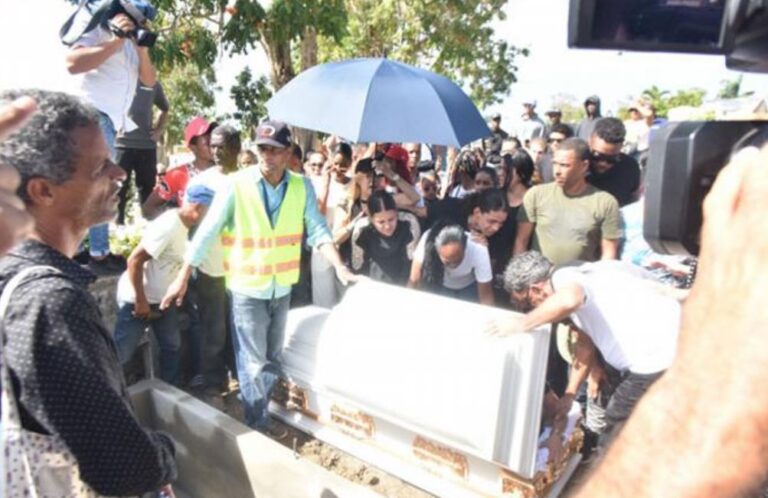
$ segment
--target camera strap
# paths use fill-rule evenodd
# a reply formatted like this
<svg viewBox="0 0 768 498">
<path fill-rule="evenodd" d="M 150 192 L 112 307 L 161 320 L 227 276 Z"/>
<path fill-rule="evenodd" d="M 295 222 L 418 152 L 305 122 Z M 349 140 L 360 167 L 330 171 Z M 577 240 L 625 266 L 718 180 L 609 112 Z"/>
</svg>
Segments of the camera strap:
<svg viewBox="0 0 768 498">
<path fill-rule="evenodd" d="M 63 44 L 67 46 L 71 46 L 85 34 L 97 27 L 102 21 L 104 16 L 110 8 L 112 2 L 109 0 L 102 1 L 92 13 L 90 7 L 94 0 L 80 0 L 76 9 L 62 26 L 59 33 L 60 38 Z M 91 19 L 82 32 L 76 33 L 68 33 L 78 15 L 90 15 Z"/>
</svg>

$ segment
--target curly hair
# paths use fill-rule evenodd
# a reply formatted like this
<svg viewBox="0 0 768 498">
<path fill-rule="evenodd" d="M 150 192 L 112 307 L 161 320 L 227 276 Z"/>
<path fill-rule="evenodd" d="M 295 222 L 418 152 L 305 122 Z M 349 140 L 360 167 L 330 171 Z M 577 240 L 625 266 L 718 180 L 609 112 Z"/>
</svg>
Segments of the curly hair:
<svg viewBox="0 0 768 498">
<path fill-rule="evenodd" d="M 17 193 L 27 203 L 32 202 L 27 193 L 27 184 L 31 178 L 45 178 L 56 184 L 60 184 L 70 179 L 75 171 L 76 153 L 72 134 L 75 129 L 99 125 L 99 114 L 97 110 L 80 99 L 64 93 L 30 89 L 28 90 L 12 90 L 0 93 L 0 105 L 6 105 L 23 96 L 28 96 L 37 101 L 37 110 L 32 116 L 27 124 L 0 144 L 0 162 L 15 167 L 21 176 L 21 180 Z"/>
</svg>

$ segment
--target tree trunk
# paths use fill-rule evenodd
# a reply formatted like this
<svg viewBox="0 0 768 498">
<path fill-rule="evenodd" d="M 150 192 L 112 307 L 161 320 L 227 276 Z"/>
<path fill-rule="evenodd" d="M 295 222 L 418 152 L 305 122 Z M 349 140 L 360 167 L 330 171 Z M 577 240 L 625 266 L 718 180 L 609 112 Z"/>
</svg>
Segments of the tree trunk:
<svg viewBox="0 0 768 498">
<path fill-rule="evenodd" d="M 313 27 L 309 26 L 305 28 L 303 36 L 300 43 L 301 69 L 303 71 L 318 64 L 317 30 Z M 294 141 L 300 145 L 305 156 L 308 151 L 315 149 L 316 132 L 300 128 L 294 128 Z"/>
<path fill-rule="evenodd" d="M 272 85 L 276 91 L 290 81 L 295 75 L 292 62 L 290 41 L 276 40 L 268 30 L 263 30 L 260 37 L 261 43 L 266 53 L 270 63 Z"/>
</svg>

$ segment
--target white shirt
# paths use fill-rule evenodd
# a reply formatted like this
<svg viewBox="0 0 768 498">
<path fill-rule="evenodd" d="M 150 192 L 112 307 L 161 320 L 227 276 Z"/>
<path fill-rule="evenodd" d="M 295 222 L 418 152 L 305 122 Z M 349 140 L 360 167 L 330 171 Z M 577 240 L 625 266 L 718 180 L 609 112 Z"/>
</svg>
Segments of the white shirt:
<svg viewBox="0 0 768 498">
<path fill-rule="evenodd" d="M 221 190 L 222 186 L 228 182 L 228 177 L 222 170 L 220 166 L 212 166 L 190 178 L 186 188 L 187 192 L 193 185 L 203 185 L 211 190 L 215 193 Z M 226 276 L 224 250 L 219 238 L 213 244 L 205 259 L 201 263 L 198 268 L 204 273 L 209 276 L 216 277 L 221 277 Z"/>
<path fill-rule="evenodd" d="M 681 305 L 676 299 L 660 292 L 660 285 L 650 273 L 638 267 L 619 261 L 601 261 L 556 270 L 551 278 L 555 292 L 565 284 L 574 283 L 581 287 L 585 295 L 585 303 L 571 315 L 576 325 L 590 337 L 609 365 L 619 370 L 642 374 L 656 373 L 667 369 L 673 361 L 676 351 L 681 312 Z"/>
<path fill-rule="evenodd" d="M 336 209 L 339 205 L 344 203 L 354 182 L 349 180 L 347 183 L 341 183 L 332 178 L 329 183 L 325 217 L 328 225 L 332 230 L 339 228 L 338 223 L 341 223 L 341 220 L 336 220 Z"/>
<path fill-rule="evenodd" d="M 80 85 L 80 96 L 93 105 L 100 111 L 108 115 L 117 132 L 123 131 L 128 132 L 138 127 L 128 116 L 135 93 L 138 80 L 139 57 L 136 49 L 131 41 L 126 40 L 118 51 L 111 56 L 99 66 L 85 73 L 82 77 Z M 97 27 L 80 37 L 73 47 L 91 47 L 100 45 L 111 40 L 114 35 L 101 26 Z M 86 9 L 82 9 L 76 17 L 70 29 L 82 32 L 90 20 L 90 15 Z"/>
<path fill-rule="evenodd" d="M 146 226 L 141 242 L 141 245 L 152 258 L 144 264 L 143 279 L 145 293 L 149 304 L 159 304 L 171 282 L 175 279 L 182 265 L 187 243 L 188 230 L 179 217 L 177 208 L 165 212 Z M 120 277 L 117 290 L 117 298 L 119 302 L 135 303 L 135 292 L 126 271 Z"/>
<path fill-rule="evenodd" d="M 467 235 L 467 245 L 463 260 L 456 268 L 444 267 L 443 286 L 449 289 L 456 290 L 462 289 L 476 282 L 481 283 L 486 283 L 491 281 L 493 277 L 491 268 L 490 259 L 487 247 L 472 241 L 468 232 Z M 414 255 L 414 259 L 420 263 L 424 262 L 426 240 L 431 230 L 426 230 L 422 236 L 416 248 Z"/>
</svg>

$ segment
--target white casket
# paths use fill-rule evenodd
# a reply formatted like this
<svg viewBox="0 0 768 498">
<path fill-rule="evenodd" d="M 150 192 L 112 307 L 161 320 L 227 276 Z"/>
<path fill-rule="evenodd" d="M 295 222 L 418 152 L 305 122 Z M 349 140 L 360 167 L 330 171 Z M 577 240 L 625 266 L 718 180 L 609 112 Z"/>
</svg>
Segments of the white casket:
<svg viewBox="0 0 768 498">
<path fill-rule="evenodd" d="M 331 311 L 311 306 L 289 311 L 283 362 L 286 377 L 275 391 L 270 408 L 275 415 L 325 441 L 438 496 L 505 496 L 538 497 L 557 492 L 577 464 L 582 433 L 576 428 L 579 410 L 575 408 L 566 433 L 566 452 L 559 462 L 547 464 L 547 450 L 539 447 L 550 326 L 506 338 L 491 337 L 482 331 L 490 319 L 513 316 L 512 312 L 383 284 L 364 282 L 350 289 L 341 303 Z"/>
</svg>

